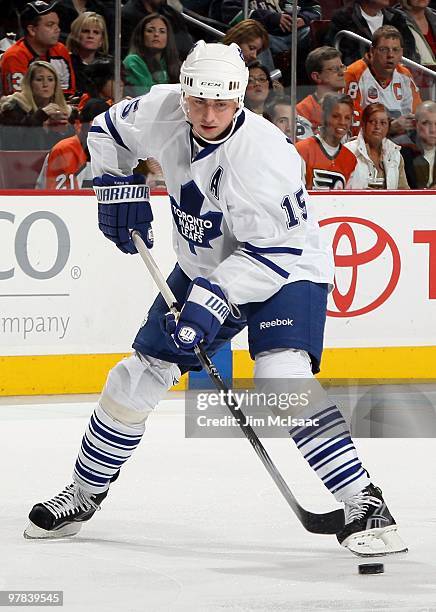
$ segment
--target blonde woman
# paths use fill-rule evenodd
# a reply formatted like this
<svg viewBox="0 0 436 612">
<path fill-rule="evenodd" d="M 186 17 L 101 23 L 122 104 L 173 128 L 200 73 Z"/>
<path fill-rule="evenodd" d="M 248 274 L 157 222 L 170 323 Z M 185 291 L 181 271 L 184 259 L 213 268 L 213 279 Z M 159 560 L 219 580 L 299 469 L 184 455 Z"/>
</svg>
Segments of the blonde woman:
<svg viewBox="0 0 436 612">
<path fill-rule="evenodd" d="M 71 24 L 71 30 L 65 44 L 70 52 L 73 67 L 76 77 L 76 88 L 78 92 L 82 93 L 86 85 L 86 77 L 85 79 L 86 66 L 91 64 L 97 59 L 103 57 L 107 57 L 109 48 L 108 35 L 105 20 L 100 14 L 89 11 L 85 11 L 78 16 Z"/>
<path fill-rule="evenodd" d="M 71 106 L 66 103 L 56 71 L 50 63 L 38 60 L 32 63 L 22 79 L 22 91 L 5 97 L 0 100 L 0 125 L 46 127 L 44 145 L 51 146 L 56 141 L 65 136 L 65 132 L 68 132 L 68 124 L 74 122 L 77 116 L 77 111 Z M 50 138 L 50 132 L 56 132 L 58 136 Z M 30 148 L 42 148 L 37 145 Z"/>
</svg>

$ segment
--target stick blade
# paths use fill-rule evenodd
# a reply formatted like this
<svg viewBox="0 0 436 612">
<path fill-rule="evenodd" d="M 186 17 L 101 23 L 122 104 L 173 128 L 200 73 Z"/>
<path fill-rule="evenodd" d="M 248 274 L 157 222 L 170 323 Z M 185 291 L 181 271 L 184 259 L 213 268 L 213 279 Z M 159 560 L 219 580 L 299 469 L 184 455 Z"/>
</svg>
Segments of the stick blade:
<svg viewBox="0 0 436 612">
<path fill-rule="evenodd" d="M 345 523 L 345 517 L 343 509 L 339 509 L 323 514 L 315 514 L 301 508 L 301 513 L 300 520 L 307 531 L 317 534 L 336 534 L 342 529 Z"/>
</svg>

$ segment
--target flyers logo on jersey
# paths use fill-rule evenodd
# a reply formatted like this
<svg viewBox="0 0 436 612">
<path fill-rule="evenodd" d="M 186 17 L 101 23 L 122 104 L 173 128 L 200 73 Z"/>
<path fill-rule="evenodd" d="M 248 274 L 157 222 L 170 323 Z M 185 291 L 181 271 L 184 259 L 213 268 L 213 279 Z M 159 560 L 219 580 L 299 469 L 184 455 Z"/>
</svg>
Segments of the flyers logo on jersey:
<svg viewBox="0 0 436 612">
<path fill-rule="evenodd" d="M 340 173 L 329 170 L 317 169 L 313 169 L 313 188 L 317 190 L 340 190 L 345 188 L 346 181 L 344 175 Z"/>
<path fill-rule="evenodd" d="M 371 100 L 375 100 L 378 99 L 378 90 L 374 87 L 369 87 L 368 90 L 367 94 L 369 99 Z"/>
</svg>

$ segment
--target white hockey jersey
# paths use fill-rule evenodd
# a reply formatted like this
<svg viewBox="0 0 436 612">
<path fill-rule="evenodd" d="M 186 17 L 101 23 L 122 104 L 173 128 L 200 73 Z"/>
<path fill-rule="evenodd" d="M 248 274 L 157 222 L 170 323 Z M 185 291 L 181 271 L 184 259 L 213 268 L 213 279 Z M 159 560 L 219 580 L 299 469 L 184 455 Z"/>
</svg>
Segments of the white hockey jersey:
<svg viewBox="0 0 436 612">
<path fill-rule="evenodd" d="M 104 173 L 120 176 L 131 174 L 139 159 L 156 158 L 164 172 L 173 218 L 173 244 L 180 267 L 192 279 L 200 275 L 220 285 L 230 302 L 236 304 L 264 301 L 276 293 L 284 284 L 304 279 L 324 283 L 333 283 L 333 260 L 330 246 L 321 238 L 317 217 L 301 179 L 300 158 L 294 147 L 281 131 L 266 120 L 245 109 L 239 114 L 233 134 L 222 144 L 206 146 L 198 152 L 180 104 L 180 85 L 158 85 L 146 95 L 132 100 L 123 100 L 95 119 L 88 138 L 93 175 L 98 177 Z"/>
</svg>

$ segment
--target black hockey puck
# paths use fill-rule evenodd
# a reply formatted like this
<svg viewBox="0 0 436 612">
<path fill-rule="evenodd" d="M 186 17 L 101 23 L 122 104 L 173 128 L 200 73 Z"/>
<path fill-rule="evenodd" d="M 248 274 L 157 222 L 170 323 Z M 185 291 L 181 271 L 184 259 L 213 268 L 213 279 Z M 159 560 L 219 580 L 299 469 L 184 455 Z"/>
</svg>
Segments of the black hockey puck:
<svg viewBox="0 0 436 612">
<path fill-rule="evenodd" d="M 363 564 L 360 564 L 358 567 L 359 574 L 380 574 L 384 573 L 384 565 L 381 563 L 367 563 Z"/>
</svg>

